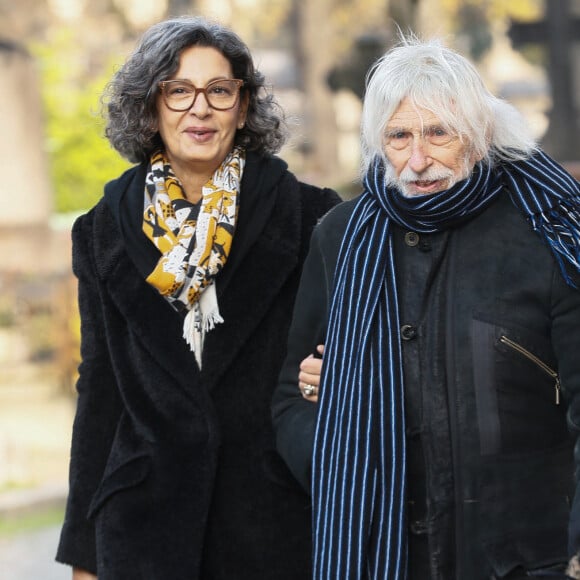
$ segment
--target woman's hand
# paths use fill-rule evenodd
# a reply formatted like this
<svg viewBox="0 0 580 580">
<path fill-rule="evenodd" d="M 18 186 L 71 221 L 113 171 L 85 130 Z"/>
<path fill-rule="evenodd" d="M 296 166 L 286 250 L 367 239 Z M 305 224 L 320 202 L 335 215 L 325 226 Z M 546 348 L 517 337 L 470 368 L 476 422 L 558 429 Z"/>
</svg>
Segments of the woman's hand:
<svg viewBox="0 0 580 580">
<path fill-rule="evenodd" d="M 320 382 L 321 369 L 322 365 L 322 358 L 315 357 L 314 355 L 310 355 L 302 361 L 300 365 L 299 380 L 299 387 L 303 397 L 310 402 L 318 402 L 318 390 Z M 324 352 L 324 345 L 318 345 L 316 349 L 321 356 Z"/>
<path fill-rule="evenodd" d="M 73 580 L 97 580 L 97 576 L 85 570 L 78 568 L 73 568 L 72 579 Z"/>
</svg>

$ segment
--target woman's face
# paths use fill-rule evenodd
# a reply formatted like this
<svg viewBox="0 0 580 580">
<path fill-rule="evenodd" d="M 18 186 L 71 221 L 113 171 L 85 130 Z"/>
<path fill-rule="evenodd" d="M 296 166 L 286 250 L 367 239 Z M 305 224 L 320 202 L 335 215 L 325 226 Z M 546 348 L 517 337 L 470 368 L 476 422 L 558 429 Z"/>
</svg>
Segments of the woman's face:
<svg viewBox="0 0 580 580">
<path fill-rule="evenodd" d="M 198 93 L 194 103 L 188 110 L 179 112 L 168 109 L 160 92 L 157 99 L 158 121 L 158 129 L 173 169 L 177 176 L 194 174 L 208 180 L 233 147 L 236 130 L 242 126 L 245 121 L 247 109 L 247 98 L 240 98 L 232 109 L 224 111 L 217 110 L 210 107 L 204 94 Z M 172 79 L 188 80 L 197 88 L 205 88 L 211 81 L 234 78 L 230 63 L 217 49 L 203 46 L 192 46 L 183 50 L 180 56 L 179 67 Z"/>
</svg>

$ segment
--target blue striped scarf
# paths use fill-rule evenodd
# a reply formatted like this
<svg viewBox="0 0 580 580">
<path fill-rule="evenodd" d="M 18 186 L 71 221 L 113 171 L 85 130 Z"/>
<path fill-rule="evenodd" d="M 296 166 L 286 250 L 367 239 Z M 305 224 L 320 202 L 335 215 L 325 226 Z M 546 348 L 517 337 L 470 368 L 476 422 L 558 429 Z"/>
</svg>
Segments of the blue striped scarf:
<svg viewBox="0 0 580 580">
<path fill-rule="evenodd" d="M 567 282 L 574 287 L 571 273 L 580 271 L 580 192 L 578 182 L 543 152 L 538 151 L 529 159 L 492 168 L 478 163 L 471 176 L 448 190 L 434 195 L 407 198 L 384 185 L 384 169 L 379 159 L 374 163 L 364 180 L 364 190 L 357 202 L 345 232 L 337 263 L 328 327 L 313 459 L 313 482 L 314 580 L 397 580 L 406 578 L 407 563 L 405 496 L 406 472 L 404 391 L 395 264 L 391 239 L 391 222 L 421 233 L 440 231 L 483 210 L 506 187 L 514 203 L 527 217 L 532 227 L 549 245 Z"/>
</svg>

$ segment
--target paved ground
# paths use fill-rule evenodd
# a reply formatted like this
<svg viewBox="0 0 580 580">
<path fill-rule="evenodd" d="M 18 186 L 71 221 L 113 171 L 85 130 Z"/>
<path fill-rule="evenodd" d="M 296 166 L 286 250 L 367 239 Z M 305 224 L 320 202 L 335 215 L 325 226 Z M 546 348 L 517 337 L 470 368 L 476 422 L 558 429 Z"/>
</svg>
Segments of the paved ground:
<svg viewBox="0 0 580 580">
<path fill-rule="evenodd" d="M 63 502 L 66 494 L 70 436 L 74 412 L 74 398 L 62 391 L 48 375 L 39 374 L 38 369 L 19 369 L 15 372 L 8 366 L 0 365 L 0 518 L 19 518 L 23 512 L 29 513 Z M 0 537 L 0 580 L 71 580 L 71 569 L 53 561 L 61 525 L 52 525 L 9 537 Z"/>
<path fill-rule="evenodd" d="M 0 579 L 5 580 L 71 580 L 71 571 L 69 567 L 54 562 L 54 556 L 58 539 L 59 527 L 49 527 L 30 533 L 23 534 L 10 539 L 0 539 Z"/>
</svg>

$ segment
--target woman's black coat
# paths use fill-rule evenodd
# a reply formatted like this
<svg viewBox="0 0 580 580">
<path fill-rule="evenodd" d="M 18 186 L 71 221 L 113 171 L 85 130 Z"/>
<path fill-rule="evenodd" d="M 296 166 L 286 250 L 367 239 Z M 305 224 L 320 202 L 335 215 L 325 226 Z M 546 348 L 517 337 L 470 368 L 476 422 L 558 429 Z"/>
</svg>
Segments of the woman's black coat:
<svg viewBox="0 0 580 580">
<path fill-rule="evenodd" d="M 580 493 L 575 492 L 573 443 L 580 432 L 580 292 L 566 284 L 553 254 L 504 192 L 479 215 L 443 232 L 422 235 L 396 226 L 393 231 L 405 388 L 410 580 L 488 580 L 514 572 L 566 565 L 568 558 L 580 549 Z M 308 491 L 317 406 L 301 397 L 297 387 L 298 363 L 324 341 L 337 254 L 355 201 L 348 201 L 332 210 L 315 230 L 297 298 L 286 359 L 272 405 L 278 449 Z M 580 446 L 576 446 L 576 471 L 580 462 Z"/>
<path fill-rule="evenodd" d="M 280 159 L 248 155 L 242 182 L 238 223 L 230 257 L 216 281 L 220 311 L 225 321 L 207 334 L 201 372 L 182 336 L 182 317 L 147 283 L 136 265 L 143 263 L 138 251 L 151 252 L 148 244 L 126 244 L 126 220 L 118 220 L 124 198 L 143 200 L 145 167 L 135 167 L 107 186 L 104 199 L 76 222 L 73 232 L 73 269 L 78 278 L 82 334 L 78 405 L 73 432 L 69 499 L 56 560 L 98 573 L 99 580 L 216 580 L 255 579 L 297 580 L 310 577 L 310 503 L 274 450 L 269 405 L 286 347 L 286 338 L 302 263 L 306 254 L 311 232 L 318 219 L 340 199 L 334 192 L 299 183 Z"/>
</svg>

